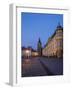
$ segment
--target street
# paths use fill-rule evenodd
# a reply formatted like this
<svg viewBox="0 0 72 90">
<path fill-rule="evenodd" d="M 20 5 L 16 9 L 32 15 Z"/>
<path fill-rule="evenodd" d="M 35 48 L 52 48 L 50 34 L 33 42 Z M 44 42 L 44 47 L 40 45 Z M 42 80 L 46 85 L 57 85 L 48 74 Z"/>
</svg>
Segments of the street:
<svg viewBox="0 0 72 90">
<path fill-rule="evenodd" d="M 31 57 L 33 58 L 23 59 L 22 60 L 22 77 L 26 77 L 35 76 L 48 76 L 59 75 L 63 75 L 63 59 L 61 58 L 54 58 L 40 57 Z"/>
</svg>

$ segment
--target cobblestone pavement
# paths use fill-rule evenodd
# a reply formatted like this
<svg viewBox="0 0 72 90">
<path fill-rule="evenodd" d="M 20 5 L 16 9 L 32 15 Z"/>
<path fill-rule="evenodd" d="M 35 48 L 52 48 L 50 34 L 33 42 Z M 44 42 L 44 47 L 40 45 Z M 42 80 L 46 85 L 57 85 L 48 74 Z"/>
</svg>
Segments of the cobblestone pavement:
<svg viewBox="0 0 72 90">
<path fill-rule="evenodd" d="M 46 76 L 59 75 L 63 75 L 63 60 L 62 59 L 54 58 L 38 57 L 32 57 L 34 58 L 22 59 L 22 77 L 26 76 L 24 77 L 28 76 L 26 77 L 31 76 Z"/>
</svg>

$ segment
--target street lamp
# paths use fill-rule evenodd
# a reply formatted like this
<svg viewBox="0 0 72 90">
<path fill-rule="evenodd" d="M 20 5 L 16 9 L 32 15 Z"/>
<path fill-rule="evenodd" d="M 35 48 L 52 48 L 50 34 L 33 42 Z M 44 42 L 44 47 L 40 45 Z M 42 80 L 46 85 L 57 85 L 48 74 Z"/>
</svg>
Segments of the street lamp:
<svg viewBox="0 0 72 90">
<path fill-rule="evenodd" d="M 31 55 L 31 51 L 30 50 L 26 50 L 26 55 L 29 57 Z"/>
</svg>

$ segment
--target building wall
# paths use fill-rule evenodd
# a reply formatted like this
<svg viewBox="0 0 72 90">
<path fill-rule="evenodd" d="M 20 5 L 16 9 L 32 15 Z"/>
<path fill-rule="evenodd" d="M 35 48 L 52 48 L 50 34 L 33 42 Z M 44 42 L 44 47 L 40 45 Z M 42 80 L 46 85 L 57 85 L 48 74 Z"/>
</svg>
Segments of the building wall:
<svg viewBox="0 0 72 90">
<path fill-rule="evenodd" d="M 23 49 L 22 52 L 22 56 L 25 57 L 37 56 L 39 55 L 37 51 L 27 50 L 28 49 Z"/>
<path fill-rule="evenodd" d="M 33 52 L 32 50 L 31 55 L 32 56 L 38 56 L 39 55 L 38 52 Z"/>
<path fill-rule="evenodd" d="M 31 50 L 22 50 L 22 56 L 26 57 L 30 57 L 31 55 Z"/>
<path fill-rule="evenodd" d="M 47 44 L 43 49 L 42 52 L 43 56 L 49 56 L 62 57 L 63 53 L 63 30 L 57 30 L 54 36 L 53 37 L 52 39 L 51 37 Z"/>
</svg>

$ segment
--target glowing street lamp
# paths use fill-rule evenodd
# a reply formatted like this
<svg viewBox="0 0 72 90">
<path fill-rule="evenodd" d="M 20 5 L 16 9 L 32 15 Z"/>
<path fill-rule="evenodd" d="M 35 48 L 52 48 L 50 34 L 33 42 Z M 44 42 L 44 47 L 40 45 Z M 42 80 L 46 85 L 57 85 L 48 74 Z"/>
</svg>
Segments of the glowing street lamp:
<svg viewBox="0 0 72 90">
<path fill-rule="evenodd" d="M 26 50 L 26 53 L 29 54 L 31 52 L 28 50 Z"/>
<path fill-rule="evenodd" d="M 31 51 L 30 50 L 26 50 L 25 52 L 28 57 L 31 55 Z"/>
</svg>

